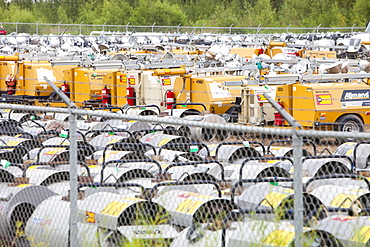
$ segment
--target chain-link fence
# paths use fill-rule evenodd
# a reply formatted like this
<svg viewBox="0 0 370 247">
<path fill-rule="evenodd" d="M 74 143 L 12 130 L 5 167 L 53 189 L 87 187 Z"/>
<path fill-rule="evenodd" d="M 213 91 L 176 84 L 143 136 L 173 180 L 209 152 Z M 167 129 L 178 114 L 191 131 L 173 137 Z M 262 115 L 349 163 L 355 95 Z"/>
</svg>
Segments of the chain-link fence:
<svg viewBox="0 0 370 247">
<path fill-rule="evenodd" d="M 367 132 L 369 112 L 366 108 L 370 99 L 368 86 L 357 79 L 334 83 L 286 83 L 248 87 L 237 83 L 246 76 L 217 75 L 217 82 L 223 76 L 226 83 L 219 85 L 208 76 L 199 75 L 191 80 L 186 75 L 160 76 L 160 71 L 129 72 L 118 69 L 97 69 L 79 68 L 74 65 L 51 65 L 45 62 L 26 63 L 17 76 L 16 84 L 11 86 L 5 77 L 0 80 L 4 100 L 0 107 L 1 172 L 0 229 L 1 244 L 7 246 L 270 246 L 367 246 L 370 238 L 369 232 L 370 184 L 368 179 L 369 145 L 370 136 Z M 169 91 L 177 94 L 176 100 L 169 100 Z M 209 94 L 218 100 L 209 101 Z M 237 97 L 240 102 L 233 108 Z"/>
<path fill-rule="evenodd" d="M 48 35 L 50 34 L 61 35 L 65 33 L 73 35 L 86 35 L 93 34 L 97 35 L 103 32 L 108 33 L 144 32 L 185 33 L 193 33 L 197 34 L 202 33 L 212 33 L 235 34 L 262 34 L 285 33 L 309 33 L 332 32 L 350 33 L 363 31 L 366 27 L 361 27 L 354 25 L 351 27 L 321 27 L 321 24 L 317 27 L 305 27 L 307 28 L 289 26 L 285 27 L 265 27 L 261 26 L 255 27 L 237 27 L 232 25 L 228 27 L 211 27 L 204 25 L 196 27 L 179 25 L 175 26 L 160 26 L 155 24 L 147 26 L 139 26 L 127 24 L 128 25 L 93 25 L 82 22 L 78 24 L 52 23 L 23 23 L 18 21 L 14 23 L 2 22 L 2 24 L 9 34 L 13 32 L 20 33 L 43 34 Z"/>
</svg>

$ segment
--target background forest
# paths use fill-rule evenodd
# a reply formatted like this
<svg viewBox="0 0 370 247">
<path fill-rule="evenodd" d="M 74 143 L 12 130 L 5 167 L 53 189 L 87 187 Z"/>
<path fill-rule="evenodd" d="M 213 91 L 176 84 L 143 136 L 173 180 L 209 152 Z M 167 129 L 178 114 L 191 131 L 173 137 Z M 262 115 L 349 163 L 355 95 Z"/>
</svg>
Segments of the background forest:
<svg viewBox="0 0 370 247">
<path fill-rule="evenodd" d="M 129 21 L 131 25 L 161 25 L 176 26 L 180 24 L 184 26 L 214 26 L 227 27 L 231 25 L 235 27 L 254 27 L 260 25 L 264 27 L 281 27 L 290 25 L 300 27 L 313 27 L 320 24 L 324 27 L 348 27 L 353 25 L 364 26 L 370 19 L 370 0 L 10 0 L 0 0 L 1 11 L 0 16 L 0 22 L 18 22 L 31 23 L 35 22 L 48 23 L 80 23 L 89 24 L 126 25 Z"/>
</svg>

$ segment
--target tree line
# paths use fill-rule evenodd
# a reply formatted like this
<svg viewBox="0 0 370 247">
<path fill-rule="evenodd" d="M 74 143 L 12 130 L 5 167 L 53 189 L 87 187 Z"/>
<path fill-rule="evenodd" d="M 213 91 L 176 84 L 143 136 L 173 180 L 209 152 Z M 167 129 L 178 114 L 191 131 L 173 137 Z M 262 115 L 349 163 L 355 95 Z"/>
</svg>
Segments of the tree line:
<svg viewBox="0 0 370 247">
<path fill-rule="evenodd" d="M 46 23 L 80 23 L 100 25 L 104 24 L 111 25 L 149 25 L 155 24 L 162 26 L 176 26 L 180 24 L 184 26 L 212 26 L 227 27 L 231 25 L 235 27 L 256 27 L 260 25 L 264 27 L 281 27 L 289 25 L 299 27 L 313 27 L 320 24 L 324 27 L 348 27 L 354 25 L 365 26 L 370 19 L 370 0 L 356 0 L 352 1 L 344 0 L 10 0 L 0 0 L 0 22 L 16 22 L 33 23 L 37 22 Z"/>
</svg>

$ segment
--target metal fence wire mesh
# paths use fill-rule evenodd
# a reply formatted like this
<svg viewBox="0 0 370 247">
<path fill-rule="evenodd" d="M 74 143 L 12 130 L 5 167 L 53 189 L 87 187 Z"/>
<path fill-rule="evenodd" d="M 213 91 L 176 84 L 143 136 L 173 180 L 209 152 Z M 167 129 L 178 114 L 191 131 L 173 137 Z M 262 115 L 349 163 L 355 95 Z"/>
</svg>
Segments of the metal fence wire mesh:
<svg viewBox="0 0 370 247">
<path fill-rule="evenodd" d="M 366 245 L 370 237 L 368 220 L 370 197 L 368 175 L 369 139 L 366 133 L 356 134 L 328 131 L 312 131 L 246 126 L 224 122 L 221 117 L 209 113 L 188 117 L 131 114 L 120 110 L 108 109 L 96 111 L 76 108 L 59 108 L 13 104 L 1 104 L 1 185 L 1 243 L 5 246 L 68 246 L 73 233 L 79 245 L 136 246 L 253 246 L 257 245 L 274 246 L 292 246 L 297 238 L 296 229 L 301 224 L 300 242 L 312 246 L 331 246 Z M 294 183 L 296 171 L 302 174 L 300 184 Z M 301 221 L 297 222 L 294 214 L 298 209 L 301 214 Z M 295 203 L 300 197 L 302 207 L 295 209 Z M 302 192 L 297 200 L 295 192 L 299 187 Z M 303 154 L 298 157 L 294 156 L 296 148 Z M 76 151 L 75 159 L 70 159 L 71 151 Z M 74 192 L 76 207 L 71 207 Z M 71 187 L 75 178 L 76 187 Z M 71 226 L 77 231 L 71 232 Z"/>
</svg>

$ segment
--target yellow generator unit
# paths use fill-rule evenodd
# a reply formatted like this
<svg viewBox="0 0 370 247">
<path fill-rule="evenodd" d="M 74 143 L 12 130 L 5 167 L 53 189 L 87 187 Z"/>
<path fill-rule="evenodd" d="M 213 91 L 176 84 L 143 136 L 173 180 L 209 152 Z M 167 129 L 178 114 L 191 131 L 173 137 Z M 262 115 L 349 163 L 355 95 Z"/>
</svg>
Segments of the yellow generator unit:
<svg viewBox="0 0 370 247">
<path fill-rule="evenodd" d="M 239 86 L 244 84 L 245 76 L 197 76 L 191 77 L 191 75 L 184 75 L 186 76 L 176 78 L 174 89 L 176 103 L 200 103 L 204 104 L 210 113 L 218 114 L 222 114 L 226 113 L 232 115 L 232 112 L 238 111 L 234 106 L 240 104 L 241 98 L 240 88 L 234 89 L 230 89 L 232 85 Z M 200 106 L 191 106 L 191 108 L 201 111 L 205 110 Z"/>
<path fill-rule="evenodd" d="M 70 99 L 78 105 L 83 106 L 93 106 L 97 107 L 106 106 L 116 106 L 121 107 L 127 103 L 126 93 L 127 85 L 127 75 L 121 72 L 117 69 L 100 69 L 82 68 L 78 67 L 76 68 L 72 68 L 64 72 L 64 79 L 70 89 Z"/>
<path fill-rule="evenodd" d="M 364 125 L 370 123 L 370 87 L 363 83 L 331 83 L 313 83 L 301 84 L 297 83 L 288 85 L 278 86 L 276 93 L 276 100 L 281 105 L 304 127 L 308 128 L 333 129 L 349 132 L 360 132 L 364 131 Z M 280 118 L 275 120 L 275 125 L 288 125 L 288 123 Z"/>
<path fill-rule="evenodd" d="M 9 60 L 9 61 L 0 62 L 0 68 L 1 78 L 0 83 L 2 95 L 3 98 L 17 100 L 31 104 L 39 104 L 39 102 L 48 104 L 53 101 L 58 107 L 58 105 L 65 106 L 65 104 L 58 98 L 53 90 L 48 83 L 48 80 L 55 84 L 57 87 L 61 88 L 63 83 L 63 71 L 75 65 L 54 65 L 54 66 L 47 61 L 19 61 L 17 60 L 13 61 Z M 18 56 L 9 56 L 13 58 Z"/>
<path fill-rule="evenodd" d="M 51 66 L 51 63 L 30 63 L 26 62 L 28 63 L 19 64 L 19 82 L 16 88 L 16 95 L 21 95 L 26 97 L 46 99 L 54 92 L 47 82 L 49 80 L 54 83 L 57 87 L 61 87 L 63 79 L 63 71 L 69 68 L 71 66 L 65 65 Z"/>
</svg>

